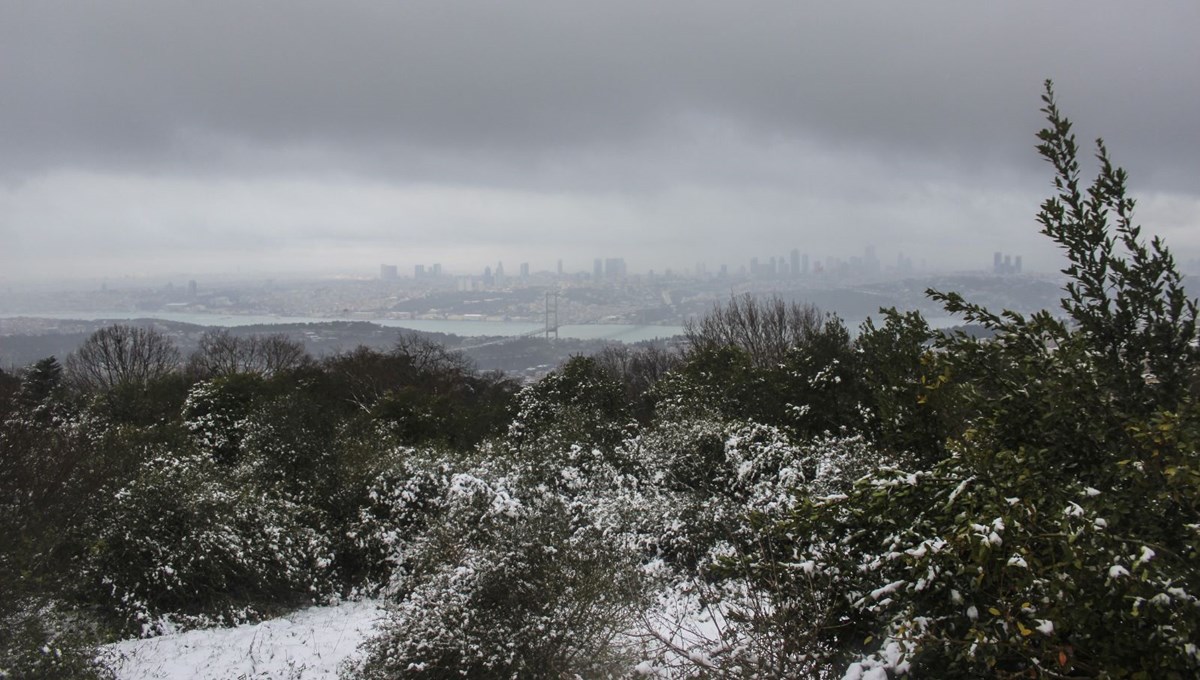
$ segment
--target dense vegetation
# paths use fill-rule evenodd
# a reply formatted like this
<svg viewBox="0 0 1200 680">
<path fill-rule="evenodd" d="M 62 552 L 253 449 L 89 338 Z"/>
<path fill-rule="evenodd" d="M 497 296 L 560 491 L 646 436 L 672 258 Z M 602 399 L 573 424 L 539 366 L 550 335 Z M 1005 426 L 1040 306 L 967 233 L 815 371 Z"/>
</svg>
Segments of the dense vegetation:
<svg viewBox="0 0 1200 680">
<path fill-rule="evenodd" d="M 392 617 L 347 675 L 354 677 L 892 677 L 1194 677 L 1200 670 L 1200 492 L 1196 302 L 1187 298 L 1169 251 L 1134 225 L 1125 179 L 1099 143 L 1097 179 L 1082 186 L 1076 142 L 1047 85 L 1039 151 L 1055 169 L 1055 192 L 1038 214 L 1045 235 L 1061 246 L 1069 264 L 1062 315 L 993 313 L 950 293 L 930 292 L 950 310 L 994 332 L 987 340 L 933 332 L 919 315 L 890 311 L 852 335 L 838 319 L 779 301 L 738 297 L 689 329 L 689 350 L 680 354 L 622 348 L 575 359 L 523 389 L 499 375 L 478 375 L 461 357 L 406 337 L 389 353 L 361 349 L 318 362 L 282 338 L 236 338 L 214 331 L 187 362 L 154 331 L 116 326 L 99 332 L 62 364 L 50 357 L 15 375 L 0 375 L 0 676 L 103 677 L 92 647 L 103 640 L 259 618 L 310 602 L 372 594 L 392 602 Z"/>
</svg>

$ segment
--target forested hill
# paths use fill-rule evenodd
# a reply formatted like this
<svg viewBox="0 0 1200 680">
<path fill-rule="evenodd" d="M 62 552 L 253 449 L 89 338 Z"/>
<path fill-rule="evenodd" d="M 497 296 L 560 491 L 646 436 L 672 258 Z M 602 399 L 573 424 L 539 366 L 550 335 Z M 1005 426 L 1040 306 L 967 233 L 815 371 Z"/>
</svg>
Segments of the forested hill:
<svg viewBox="0 0 1200 680">
<path fill-rule="evenodd" d="M 1067 262 L 1061 317 L 990 310 L 950 291 L 928 293 L 946 309 L 990 330 L 989 340 L 931 330 L 919 313 L 889 313 L 853 334 L 835 318 L 783 301 L 736 297 L 690 328 L 687 349 L 618 348 L 568 361 L 524 388 L 433 342 L 407 336 L 385 350 L 364 348 L 316 360 L 288 338 L 210 332 L 186 362 L 170 339 L 152 329 L 116 325 L 97 331 L 61 362 L 49 357 L 16 374 L 0 373 L 0 676 L 51 678 L 105 677 L 94 646 L 106 641 L 271 617 L 310 603 L 372 595 L 388 603 L 388 617 L 345 675 L 354 678 L 695 678 L 1078 677 L 1185 678 L 1200 675 L 1200 426 L 1196 302 L 1187 296 L 1168 248 L 1135 226 L 1124 172 L 1111 165 L 1102 144 L 1094 181 L 1081 180 L 1075 139 L 1047 84 L 1039 151 L 1054 170 L 1055 193 L 1038 212 L 1043 234 L 1063 249 Z"/>
<path fill-rule="evenodd" d="M 231 327 L 225 330 L 234 337 L 282 336 L 299 345 L 316 360 L 364 347 L 385 352 L 391 349 L 400 335 L 416 337 L 442 345 L 448 350 L 460 352 L 480 371 L 502 371 L 518 378 L 543 375 L 550 369 L 574 355 L 592 355 L 615 343 L 611 341 L 562 338 L 551 341 L 541 337 L 469 337 L 388 327 L 365 321 L 332 321 L 321 323 L 264 324 Z M 123 321 L 94 321 L 15 317 L 0 319 L 0 367 L 12 372 L 49 356 L 64 357 L 76 350 L 96 331 L 113 324 L 152 328 L 168 338 L 185 357 L 197 352 L 206 333 L 218 332 L 220 328 L 151 318 Z M 663 348 L 669 344 L 668 340 L 646 342 Z"/>
</svg>

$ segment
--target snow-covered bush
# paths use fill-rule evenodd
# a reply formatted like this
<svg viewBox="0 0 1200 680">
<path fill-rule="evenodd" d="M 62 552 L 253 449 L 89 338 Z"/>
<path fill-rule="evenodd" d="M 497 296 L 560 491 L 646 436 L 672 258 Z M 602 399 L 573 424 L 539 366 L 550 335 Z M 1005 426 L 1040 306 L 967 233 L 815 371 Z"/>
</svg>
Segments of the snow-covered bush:
<svg viewBox="0 0 1200 680">
<path fill-rule="evenodd" d="M 509 425 L 506 441 L 518 455 L 537 456 L 550 452 L 567 450 L 572 444 L 609 451 L 622 441 L 630 417 L 630 406 L 622 392 L 622 387 L 605 372 L 593 359 L 577 356 L 567 361 L 557 370 L 536 383 L 525 388 L 517 394 L 517 412 Z"/>
<path fill-rule="evenodd" d="M 191 433 L 198 446 L 220 462 L 233 463 L 238 460 L 242 440 L 250 430 L 250 418 L 254 409 L 263 398 L 265 389 L 265 381 L 259 374 L 233 374 L 199 382 L 192 386 L 182 409 L 183 426 Z"/>
<path fill-rule="evenodd" d="M 438 516 L 427 528 L 395 543 L 393 591 L 400 599 L 383 634 L 368 644 L 368 658 L 353 671 L 354 677 L 378 678 L 507 677 L 604 677 L 618 674 L 627 665 L 614 641 L 631 626 L 642 583 L 633 550 L 595 518 L 595 506 L 585 492 L 576 496 L 538 484 L 525 484 L 516 469 L 502 475 L 484 466 L 452 473 L 444 469 L 392 493 L 400 524 L 406 524 L 412 510 L 423 516 L 432 506 Z M 430 498 L 424 492 L 445 483 L 441 498 Z"/>
<path fill-rule="evenodd" d="M 655 424 L 624 444 L 625 455 L 639 463 L 643 470 L 639 490 L 647 502 L 657 503 L 657 507 L 640 520 L 643 525 L 652 518 L 653 525 L 642 529 L 653 536 L 658 556 L 672 564 L 693 567 L 717 544 L 747 540 L 755 530 L 747 522 L 747 513 L 757 513 L 771 519 L 780 519 L 802 498 L 839 492 L 885 459 L 862 436 L 826 436 L 797 443 L 782 429 L 758 423 L 691 417 L 667 408 Z"/>
<path fill-rule="evenodd" d="M 70 611 L 60 603 L 39 601 L 33 598 L 12 601 L 0 595 L 0 678 L 36 678 L 40 680 L 101 680 L 112 677 L 112 673 L 95 659 L 95 646 L 98 636 L 81 620 L 81 616 Z"/>
<path fill-rule="evenodd" d="M 365 498 L 346 534 L 365 569 L 359 587 L 371 592 L 394 590 L 393 576 L 397 569 L 404 573 L 414 568 L 408 561 L 411 553 L 407 546 L 428 530 L 431 523 L 438 521 L 448 504 L 447 494 L 456 471 L 465 467 L 460 461 L 435 450 L 398 447 L 382 459 L 366 485 Z"/>
<path fill-rule="evenodd" d="M 280 495 L 264 492 L 202 452 L 153 451 L 134 480 L 118 489 L 90 522 L 87 532 L 92 541 L 82 562 L 87 597 L 108 607 L 121 627 L 132 633 L 150 635 L 172 626 L 235 621 L 323 594 L 325 572 L 330 556 L 324 536 L 299 521 L 306 509 Z"/>
</svg>

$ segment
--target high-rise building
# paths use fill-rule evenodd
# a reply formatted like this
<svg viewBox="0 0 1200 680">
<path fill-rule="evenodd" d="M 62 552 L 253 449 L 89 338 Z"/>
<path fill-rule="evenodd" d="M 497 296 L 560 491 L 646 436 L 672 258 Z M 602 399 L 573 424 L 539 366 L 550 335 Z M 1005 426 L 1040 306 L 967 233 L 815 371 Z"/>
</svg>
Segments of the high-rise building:
<svg viewBox="0 0 1200 680">
<path fill-rule="evenodd" d="M 864 251 L 863 264 L 864 269 L 869 273 L 877 273 L 880 269 L 880 263 L 877 257 L 875 247 L 872 245 L 867 245 Z"/>
<path fill-rule="evenodd" d="M 800 254 L 798 249 L 793 249 L 790 254 L 790 275 L 794 278 L 799 276 L 801 272 L 800 269 Z"/>
<path fill-rule="evenodd" d="M 563 263 L 562 259 L 558 259 L 557 264 L 557 274 L 560 278 L 563 274 Z"/>
<path fill-rule="evenodd" d="M 530 274 L 530 267 L 529 263 L 525 262 L 520 264 L 520 275 L 522 279 L 528 279 Z"/>
<path fill-rule="evenodd" d="M 436 277 L 440 277 L 442 273 L 442 265 L 439 263 L 434 263 L 432 266 L 432 276 Z"/>
<path fill-rule="evenodd" d="M 380 278 L 384 280 L 392 280 L 398 277 L 396 265 L 380 264 Z"/>
<path fill-rule="evenodd" d="M 425 277 L 426 273 L 425 266 L 420 264 L 414 266 L 414 278 L 421 279 Z"/>
<path fill-rule="evenodd" d="M 616 280 L 625 278 L 626 274 L 626 266 L 623 258 L 607 258 L 605 261 L 605 277 L 611 280 Z"/>
<path fill-rule="evenodd" d="M 1022 258 L 1019 254 L 1015 256 L 996 252 L 993 258 L 993 273 L 999 275 L 1007 275 L 1021 272 L 1022 268 Z"/>
</svg>

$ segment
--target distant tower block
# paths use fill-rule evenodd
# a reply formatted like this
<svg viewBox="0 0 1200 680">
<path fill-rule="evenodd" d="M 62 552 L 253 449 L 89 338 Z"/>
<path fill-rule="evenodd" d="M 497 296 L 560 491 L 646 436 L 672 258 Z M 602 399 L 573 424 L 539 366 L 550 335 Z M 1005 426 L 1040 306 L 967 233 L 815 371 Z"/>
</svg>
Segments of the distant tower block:
<svg viewBox="0 0 1200 680">
<path fill-rule="evenodd" d="M 626 265 L 623 258 L 607 258 L 604 264 L 604 274 L 608 279 L 617 280 L 625 278 L 626 274 Z"/>
<path fill-rule="evenodd" d="M 397 278 L 397 265 L 380 264 L 380 278 L 383 280 L 392 280 Z"/>
</svg>

